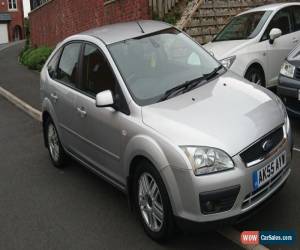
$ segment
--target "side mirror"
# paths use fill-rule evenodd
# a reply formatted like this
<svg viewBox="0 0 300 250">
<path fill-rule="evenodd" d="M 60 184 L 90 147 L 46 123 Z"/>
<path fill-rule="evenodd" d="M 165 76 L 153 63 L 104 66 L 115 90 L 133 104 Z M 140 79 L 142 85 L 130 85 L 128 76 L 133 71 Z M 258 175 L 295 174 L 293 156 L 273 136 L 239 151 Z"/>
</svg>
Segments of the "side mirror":
<svg viewBox="0 0 300 250">
<path fill-rule="evenodd" d="M 270 40 L 269 40 L 271 45 L 272 44 L 273 44 L 275 39 L 279 38 L 282 34 L 282 31 L 281 30 L 277 28 L 273 28 L 270 32 L 269 35 Z"/>
<path fill-rule="evenodd" d="M 96 106 L 101 108 L 106 107 L 112 107 L 114 104 L 114 100 L 112 92 L 110 90 L 106 90 L 101 92 L 96 95 Z"/>
</svg>

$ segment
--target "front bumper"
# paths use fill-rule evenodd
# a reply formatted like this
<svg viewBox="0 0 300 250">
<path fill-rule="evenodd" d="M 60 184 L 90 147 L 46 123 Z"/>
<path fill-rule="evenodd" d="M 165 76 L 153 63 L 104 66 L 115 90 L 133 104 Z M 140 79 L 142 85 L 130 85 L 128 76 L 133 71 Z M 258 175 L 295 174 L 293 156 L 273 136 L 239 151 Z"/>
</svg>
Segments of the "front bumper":
<svg viewBox="0 0 300 250">
<path fill-rule="evenodd" d="M 227 225 L 230 225 L 240 223 L 250 218 L 256 214 L 270 203 L 274 197 L 275 196 L 277 195 L 284 186 L 286 182 L 284 182 L 281 186 L 266 199 L 253 209 L 250 210 L 244 213 L 231 217 L 214 221 L 205 222 L 201 222 L 201 223 L 175 216 L 176 225 L 181 229 L 186 231 L 190 231 L 194 232 L 216 230 L 222 228 Z"/>
<path fill-rule="evenodd" d="M 277 88 L 277 93 L 282 99 L 286 106 L 289 113 L 295 116 L 300 118 L 300 103 L 299 99 L 300 81 L 280 75 L 279 80 L 279 84 Z"/>
<path fill-rule="evenodd" d="M 163 170 L 162 174 L 166 184 L 175 217 L 179 220 L 201 223 L 209 222 L 209 224 L 213 224 L 212 222 L 220 221 L 240 216 L 249 212 L 261 204 L 276 192 L 285 183 L 289 176 L 291 171 L 289 165 L 292 155 L 292 151 L 291 130 L 285 140 L 268 159 L 252 167 L 246 167 L 240 156 L 236 155 L 233 159 L 235 164 L 235 169 L 224 172 L 203 176 L 195 176 L 192 170 L 184 170 L 172 167 L 168 167 Z M 284 151 L 286 151 L 287 161 L 285 168 L 274 177 L 269 184 L 254 192 L 252 180 L 253 172 L 266 166 Z M 230 190 L 226 194 L 233 194 L 238 187 L 238 192 L 231 208 L 227 210 L 214 213 L 207 213 L 203 210 L 201 202 L 201 194 L 217 193 L 223 190 Z"/>
</svg>

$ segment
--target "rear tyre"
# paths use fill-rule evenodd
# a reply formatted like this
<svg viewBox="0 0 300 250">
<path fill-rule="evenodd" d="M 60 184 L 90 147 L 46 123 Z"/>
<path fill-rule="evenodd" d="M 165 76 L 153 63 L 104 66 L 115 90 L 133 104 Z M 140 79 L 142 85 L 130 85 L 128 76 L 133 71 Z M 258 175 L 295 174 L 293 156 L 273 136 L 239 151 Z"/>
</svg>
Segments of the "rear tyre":
<svg viewBox="0 0 300 250">
<path fill-rule="evenodd" d="M 57 130 L 53 122 L 49 119 L 46 122 L 45 126 L 45 130 L 47 142 L 47 147 L 49 152 L 50 158 L 54 166 L 58 168 L 63 168 L 65 165 L 67 157 L 65 152 L 61 144 Z"/>
<path fill-rule="evenodd" d="M 245 78 L 251 82 L 255 83 L 256 84 L 265 87 L 265 79 L 263 70 L 260 67 L 256 66 L 251 66 L 247 71 L 245 75 Z"/>
<path fill-rule="evenodd" d="M 175 225 L 171 206 L 169 198 L 163 181 L 158 172 L 150 162 L 144 160 L 139 163 L 136 170 L 134 175 L 133 182 L 134 205 L 137 212 L 138 217 L 147 235 L 154 240 L 159 242 L 163 242 L 171 238 L 174 233 L 175 229 Z"/>
</svg>

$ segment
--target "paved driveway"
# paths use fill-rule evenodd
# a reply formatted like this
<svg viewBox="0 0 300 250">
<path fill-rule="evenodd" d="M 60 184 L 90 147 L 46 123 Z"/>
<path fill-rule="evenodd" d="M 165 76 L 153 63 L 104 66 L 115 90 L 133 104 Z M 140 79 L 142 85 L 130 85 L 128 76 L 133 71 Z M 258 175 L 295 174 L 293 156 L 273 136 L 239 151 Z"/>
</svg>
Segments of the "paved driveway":
<svg viewBox="0 0 300 250">
<path fill-rule="evenodd" d="M 15 95 L 31 105 L 39 110 L 41 106 L 40 102 L 39 85 L 39 73 L 34 71 L 29 70 L 18 62 L 18 58 L 21 51 L 24 46 L 25 42 L 21 41 L 9 45 L 9 48 L 2 50 L 0 54 L 0 86 L 11 92 Z"/>
</svg>

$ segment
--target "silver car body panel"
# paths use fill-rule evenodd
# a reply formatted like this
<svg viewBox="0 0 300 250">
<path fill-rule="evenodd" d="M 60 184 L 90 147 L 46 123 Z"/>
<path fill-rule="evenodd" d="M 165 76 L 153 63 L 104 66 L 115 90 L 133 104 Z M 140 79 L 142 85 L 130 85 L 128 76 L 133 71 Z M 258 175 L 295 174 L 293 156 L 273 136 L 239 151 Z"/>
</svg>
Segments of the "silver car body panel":
<svg viewBox="0 0 300 250">
<path fill-rule="evenodd" d="M 119 23 L 110 25 L 106 25 L 101 27 L 92 29 L 81 33 L 83 35 L 87 35 L 96 37 L 100 39 L 107 45 L 121 41 L 142 36 L 159 31 L 173 27 L 166 23 L 156 21 L 146 20 L 148 21 L 131 22 Z"/>
<path fill-rule="evenodd" d="M 176 145 L 195 145 L 215 147 L 221 149 L 231 155 L 232 157 L 251 144 L 257 139 L 270 132 L 271 130 L 284 123 L 284 113 L 278 113 L 278 103 L 273 99 L 273 95 L 270 91 L 252 84 L 241 84 L 242 79 L 238 76 L 231 72 L 227 72 L 226 74 L 211 82 L 199 88 L 170 100 L 145 107 L 142 108 L 143 118 L 144 123 L 171 139 Z M 269 113 L 268 120 L 264 115 Z"/>
</svg>

